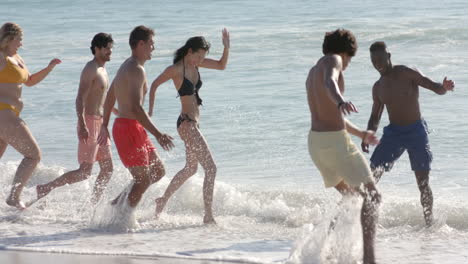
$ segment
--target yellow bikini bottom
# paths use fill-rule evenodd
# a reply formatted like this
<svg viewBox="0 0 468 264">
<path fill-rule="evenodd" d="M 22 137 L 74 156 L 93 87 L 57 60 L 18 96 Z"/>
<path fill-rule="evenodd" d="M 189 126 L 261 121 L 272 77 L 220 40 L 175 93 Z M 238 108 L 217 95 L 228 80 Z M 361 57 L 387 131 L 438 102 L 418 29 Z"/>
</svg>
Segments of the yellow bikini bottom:
<svg viewBox="0 0 468 264">
<path fill-rule="evenodd" d="M 0 111 L 3 110 L 12 110 L 18 117 L 20 113 L 17 108 L 9 104 L 4 103 L 0 103 Z"/>
</svg>

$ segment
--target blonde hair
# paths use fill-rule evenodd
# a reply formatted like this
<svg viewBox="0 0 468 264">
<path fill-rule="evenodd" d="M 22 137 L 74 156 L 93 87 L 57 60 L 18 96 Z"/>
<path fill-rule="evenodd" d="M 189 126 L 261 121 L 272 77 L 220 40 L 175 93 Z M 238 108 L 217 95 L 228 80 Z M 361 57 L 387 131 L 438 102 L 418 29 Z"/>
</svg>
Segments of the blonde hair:
<svg viewBox="0 0 468 264">
<path fill-rule="evenodd" d="M 23 32 L 21 28 L 18 24 L 9 22 L 6 23 L 1 26 L 0 31 L 0 51 L 4 51 L 10 43 L 15 37 L 22 36 Z"/>
</svg>

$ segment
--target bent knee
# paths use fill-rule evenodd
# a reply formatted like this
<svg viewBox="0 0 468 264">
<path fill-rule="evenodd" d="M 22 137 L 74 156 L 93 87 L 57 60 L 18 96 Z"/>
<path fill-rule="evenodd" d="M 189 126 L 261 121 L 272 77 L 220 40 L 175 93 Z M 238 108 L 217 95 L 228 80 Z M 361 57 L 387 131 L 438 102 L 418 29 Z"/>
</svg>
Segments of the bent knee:
<svg viewBox="0 0 468 264">
<path fill-rule="evenodd" d="M 150 173 L 150 182 L 153 183 L 157 182 L 158 181 L 165 176 L 166 172 L 164 166 L 159 166 L 161 167 L 154 168 L 154 166 Z"/>
<path fill-rule="evenodd" d="M 202 164 L 203 169 L 207 172 L 211 174 L 216 174 L 217 172 L 217 167 L 215 163 L 214 162 L 210 162 L 206 164 Z"/>
<path fill-rule="evenodd" d="M 381 202 L 382 197 L 379 191 L 375 189 L 373 190 L 369 190 L 367 194 L 366 200 L 368 200 L 375 205 L 379 205 Z"/>
<path fill-rule="evenodd" d="M 209 170 L 211 173 L 215 175 L 217 172 L 217 168 L 216 164 L 213 163 L 210 167 Z"/>
<path fill-rule="evenodd" d="M 166 171 L 164 166 L 163 166 L 159 167 L 159 168 L 155 170 L 154 175 L 158 178 L 164 177 L 166 175 Z"/>
<path fill-rule="evenodd" d="M 142 187 L 146 188 L 151 185 L 154 181 L 148 177 L 143 177 L 143 178 L 136 180 L 135 179 L 135 184 L 138 185 L 142 186 Z"/>
<path fill-rule="evenodd" d="M 93 164 L 85 163 L 81 163 L 79 168 L 80 174 L 91 174 L 93 166 Z"/>
<path fill-rule="evenodd" d="M 114 169 L 113 165 L 110 163 L 111 164 L 106 164 L 106 165 L 101 167 L 101 169 L 104 173 L 111 174 L 113 173 Z"/>
<path fill-rule="evenodd" d="M 188 175 L 192 176 L 193 175 L 197 172 L 198 168 L 198 165 L 189 165 L 184 168 Z"/>
<path fill-rule="evenodd" d="M 24 158 L 31 160 L 37 163 L 39 163 L 42 158 L 42 153 L 40 149 L 38 148 L 33 148 L 30 152 L 25 155 L 24 154 Z"/>
</svg>

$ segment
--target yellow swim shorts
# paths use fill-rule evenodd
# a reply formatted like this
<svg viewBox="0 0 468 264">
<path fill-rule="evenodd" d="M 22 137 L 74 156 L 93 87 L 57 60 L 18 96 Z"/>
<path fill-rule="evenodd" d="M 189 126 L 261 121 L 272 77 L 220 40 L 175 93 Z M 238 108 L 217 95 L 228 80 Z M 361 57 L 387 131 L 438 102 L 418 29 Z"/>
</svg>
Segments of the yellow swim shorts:
<svg viewBox="0 0 468 264">
<path fill-rule="evenodd" d="M 343 181 L 348 185 L 354 187 L 358 187 L 362 184 L 373 182 L 372 173 L 368 163 L 363 155 L 351 139 L 348 133 L 344 130 L 339 131 L 323 132 L 309 131 L 308 142 L 309 152 L 314 163 L 321 173 L 324 181 L 325 187 L 333 187 Z"/>
</svg>

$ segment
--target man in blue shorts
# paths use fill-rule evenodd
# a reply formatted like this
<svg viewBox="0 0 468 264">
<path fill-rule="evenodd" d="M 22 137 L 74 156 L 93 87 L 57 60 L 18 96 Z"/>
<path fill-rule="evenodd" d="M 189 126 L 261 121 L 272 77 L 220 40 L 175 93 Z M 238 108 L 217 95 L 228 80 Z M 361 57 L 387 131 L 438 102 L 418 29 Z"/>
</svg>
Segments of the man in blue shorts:
<svg viewBox="0 0 468 264">
<path fill-rule="evenodd" d="M 433 198 L 431 189 L 429 185 L 429 174 L 431 167 L 432 155 L 429 145 L 427 123 L 422 119 L 419 104 L 419 86 L 431 90 L 437 94 L 442 95 L 454 89 L 454 82 L 445 78 L 442 83 L 436 83 L 416 70 L 403 65 L 391 65 L 391 55 L 387 50 L 385 42 L 374 42 L 370 48 L 371 59 L 374 67 L 381 75 L 380 79 L 374 84 L 372 92 L 373 98 L 373 106 L 367 129 L 376 131 L 378 127 L 384 107 L 387 108 L 390 124 L 384 128 L 383 135 L 371 158 L 371 167 L 377 182 L 385 171 L 389 171 L 397 159 L 402 155 L 405 149 L 408 153 L 412 169 L 414 171 L 421 195 L 421 202 L 426 225 L 431 225 L 433 221 L 432 209 L 433 205 Z M 369 152 L 369 145 L 363 142 L 361 146 L 364 152 Z"/>
</svg>

